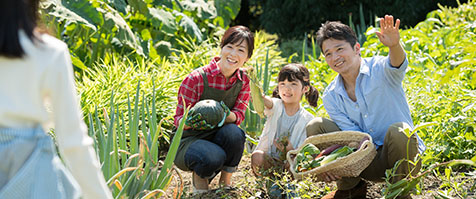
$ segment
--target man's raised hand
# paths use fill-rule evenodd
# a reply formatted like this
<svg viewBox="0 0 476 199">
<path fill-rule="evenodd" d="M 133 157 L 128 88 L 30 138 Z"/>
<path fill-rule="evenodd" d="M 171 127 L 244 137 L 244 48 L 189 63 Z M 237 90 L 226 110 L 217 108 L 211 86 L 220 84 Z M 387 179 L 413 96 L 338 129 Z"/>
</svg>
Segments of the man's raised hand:
<svg viewBox="0 0 476 199">
<path fill-rule="evenodd" d="M 398 19 L 397 18 L 394 24 L 394 19 L 392 15 L 385 15 L 385 17 L 384 18 L 380 18 L 380 32 L 376 32 L 377 36 L 379 39 L 381 43 L 388 47 L 392 47 L 399 44 L 400 37 L 399 30 L 400 20 Z"/>
</svg>

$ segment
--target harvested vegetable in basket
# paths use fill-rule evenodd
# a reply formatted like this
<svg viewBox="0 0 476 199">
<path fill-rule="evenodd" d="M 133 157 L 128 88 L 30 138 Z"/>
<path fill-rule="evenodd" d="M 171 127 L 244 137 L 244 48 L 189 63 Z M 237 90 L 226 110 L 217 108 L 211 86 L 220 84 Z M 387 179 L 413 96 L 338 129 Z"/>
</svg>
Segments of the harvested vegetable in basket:
<svg viewBox="0 0 476 199">
<path fill-rule="evenodd" d="M 296 166 L 295 170 L 299 172 L 306 171 L 310 169 L 311 168 L 316 167 L 318 163 L 321 160 L 315 159 L 317 160 L 313 159 L 320 153 L 320 150 L 314 145 L 310 143 L 309 143 L 302 147 L 299 153 L 297 154 L 296 159 Z"/>
<path fill-rule="evenodd" d="M 323 150 L 322 152 L 316 147 L 312 144 L 309 143 L 303 147 L 296 157 L 296 164 L 295 171 L 300 172 L 304 172 L 318 167 L 329 163 L 337 159 L 337 158 L 346 156 L 352 153 L 356 149 L 348 146 L 342 146 L 337 144 L 329 147 Z"/>
</svg>

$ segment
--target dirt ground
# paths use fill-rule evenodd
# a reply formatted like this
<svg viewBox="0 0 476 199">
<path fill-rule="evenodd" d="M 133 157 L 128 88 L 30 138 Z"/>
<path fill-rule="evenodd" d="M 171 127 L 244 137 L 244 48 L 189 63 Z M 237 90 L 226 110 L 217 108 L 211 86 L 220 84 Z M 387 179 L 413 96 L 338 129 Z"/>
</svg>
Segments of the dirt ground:
<svg viewBox="0 0 476 199">
<path fill-rule="evenodd" d="M 180 192 L 180 198 L 196 198 L 200 199 L 215 198 L 254 198 L 258 199 L 263 198 L 273 198 L 268 195 L 264 189 L 258 187 L 263 187 L 262 184 L 257 183 L 257 178 L 252 174 L 250 164 L 250 155 L 244 155 L 241 161 L 237 172 L 233 176 L 232 180 L 234 188 L 231 190 L 224 190 L 218 186 L 218 182 L 219 176 L 215 177 L 211 183 L 209 192 L 197 195 L 192 194 L 192 184 L 191 186 L 192 173 L 179 170 L 173 174 L 173 178 L 169 187 L 166 192 L 166 198 L 177 198 L 177 196 Z M 476 173 L 473 171 L 472 175 L 467 175 L 462 177 L 452 178 L 449 181 L 440 179 L 432 174 L 425 177 L 423 181 L 423 186 L 422 193 L 411 196 L 415 199 L 438 198 L 446 198 L 440 196 L 446 194 L 452 198 L 476 198 Z M 367 198 L 382 198 L 382 191 L 384 187 L 384 183 L 378 183 L 368 182 Z M 320 189 L 319 194 L 320 196 L 324 195 L 328 192 L 336 189 L 335 183 L 327 184 L 323 182 L 316 182 L 313 187 L 313 189 Z M 466 191 L 466 195 L 451 194 L 446 190 L 457 187 Z M 319 198 L 319 196 L 314 196 L 313 198 Z"/>
</svg>

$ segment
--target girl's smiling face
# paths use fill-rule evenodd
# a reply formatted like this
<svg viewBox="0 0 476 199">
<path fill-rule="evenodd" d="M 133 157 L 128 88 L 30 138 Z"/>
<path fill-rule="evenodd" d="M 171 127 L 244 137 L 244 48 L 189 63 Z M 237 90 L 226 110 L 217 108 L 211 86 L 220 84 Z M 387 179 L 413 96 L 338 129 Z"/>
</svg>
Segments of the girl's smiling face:
<svg viewBox="0 0 476 199">
<path fill-rule="evenodd" d="M 280 97 L 283 101 L 285 103 L 290 103 L 288 104 L 295 103 L 299 103 L 301 99 L 303 94 L 309 89 L 309 86 L 303 86 L 302 82 L 298 80 L 290 81 L 287 78 L 283 81 L 278 82 L 278 92 Z"/>
</svg>

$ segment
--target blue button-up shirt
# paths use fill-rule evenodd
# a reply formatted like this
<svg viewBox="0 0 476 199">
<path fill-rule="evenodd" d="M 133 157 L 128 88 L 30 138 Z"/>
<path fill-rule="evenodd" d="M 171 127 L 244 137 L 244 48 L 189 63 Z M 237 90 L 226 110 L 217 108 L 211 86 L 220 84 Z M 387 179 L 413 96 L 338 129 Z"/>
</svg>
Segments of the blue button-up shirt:
<svg viewBox="0 0 476 199">
<path fill-rule="evenodd" d="M 359 74 L 356 80 L 355 94 L 356 98 L 355 102 L 349 98 L 345 89 L 342 77 L 339 75 L 330 83 L 324 92 L 322 97 L 324 106 L 331 119 L 336 123 L 341 130 L 351 130 L 369 133 L 377 147 L 382 146 L 387 131 L 391 124 L 399 122 L 404 122 L 408 124 L 413 128 L 413 124 L 409 108 L 402 85 L 406 69 L 408 65 L 407 58 L 399 68 L 392 67 L 388 57 L 376 56 L 374 57 L 366 58 L 362 58 Z M 417 136 L 420 154 L 425 150 L 425 146 L 422 140 Z"/>
</svg>

